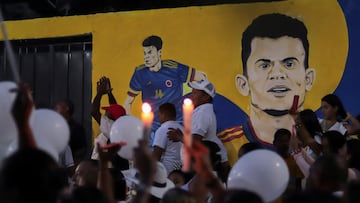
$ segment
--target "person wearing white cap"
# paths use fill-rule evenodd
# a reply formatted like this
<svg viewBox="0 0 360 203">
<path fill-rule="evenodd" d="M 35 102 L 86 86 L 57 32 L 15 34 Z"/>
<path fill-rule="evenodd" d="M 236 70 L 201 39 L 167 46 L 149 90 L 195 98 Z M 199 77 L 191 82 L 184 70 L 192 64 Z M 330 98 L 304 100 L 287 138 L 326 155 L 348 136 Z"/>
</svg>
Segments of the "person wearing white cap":
<svg viewBox="0 0 360 203">
<path fill-rule="evenodd" d="M 175 184 L 169 179 L 167 177 L 167 173 L 166 169 L 162 163 L 158 161 L 157 160 L 156 167 L 156 172 L 154 175 L 152 184 L 148 188 L 146 185 L 145 193 L 147 193 L 151 195 L 148 200 L 148 202 L 155 203 L 159 203 L 162 198 L 167 191 L 173 188 L 175 188 Z M 134 190 L 138 193 L 145 189 L 144 188 L 143 184 L 140 179 L 141 174 L 142 173 L 138 174 L 138 177 L 125 177 L 128 181 L 132 182 L 137 185 L 136 189 Z"/>
<path fill-rule="evenodd" d="M 216 118 L 212 102 L 214 97 L 216 96 L 216 92 L 214 87 L 212 83 L 205 79 L 204 80 L 189 82 L 188 85 L 192 88 L 191 99 L 193 103 L 195 108 L 192 115 L 191 132 L 193 139 L 202 140 L 206 140 L 214 142 L 220 147 L 221 162 L 223 163 L 224 169 L 228 169 L 229 167 L 227 152 L 223 144 L 216 134 L 217 125 Z M 169 136 L 168 136 L 170 140 L 179 140 L 179 134 L 182 134 L 179 129 L 170 129 L 169 132 Z"/>
<path fill-rule="evenodd" d="M 169 179 L 167 177 L 167 173 L 166 169 L 162 163 L 161 162 L 157 162 L 157 169 L 155 174 L 153 183 L 150 189 L 150 191 L 151 195 L 157 198 L 161 199 L 168 190 L 175 187 L 174 183 Z"/>
<path fill-rule="evenodd" d="M 227 152 L 223 144 L 220 140 L 216 135 L 216 118 L 212 102 L 216 95 L 215 88 L 212 83 L 205 79 L 205 80 L 190 82 L 187 84 L 192 88 L 191 99 L 194 104 L 195 108 L 192 115 L 192 127 L 191 132 L 194 139 L 211 141 L 216 143 L 220 148 L 221 162 L 225 164 L 229 162 L 228 161 Z"/>
</svg>

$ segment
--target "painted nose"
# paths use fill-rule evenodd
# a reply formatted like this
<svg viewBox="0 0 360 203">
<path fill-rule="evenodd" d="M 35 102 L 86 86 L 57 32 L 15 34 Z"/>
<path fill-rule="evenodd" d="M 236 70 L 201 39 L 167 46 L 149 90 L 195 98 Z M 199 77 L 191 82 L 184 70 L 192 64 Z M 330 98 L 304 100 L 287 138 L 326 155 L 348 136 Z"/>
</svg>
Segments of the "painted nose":
<svg viewBox="0 0 360 203">
<path fill-rule="evenodd" d="M 272 68 L 270 73 L 269 75 L 269 79 L 272 80 L 283 80 L 287 78 L 287 76 L 280 65 L 279 64 L 275 64 Z"/>
</svg>

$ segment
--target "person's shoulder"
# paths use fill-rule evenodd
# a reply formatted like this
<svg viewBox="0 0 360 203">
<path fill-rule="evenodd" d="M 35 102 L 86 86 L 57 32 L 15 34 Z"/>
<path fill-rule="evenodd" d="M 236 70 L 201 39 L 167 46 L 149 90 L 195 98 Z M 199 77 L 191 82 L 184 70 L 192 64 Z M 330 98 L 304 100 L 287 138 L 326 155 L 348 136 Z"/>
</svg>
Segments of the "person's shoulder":
<svg viewBox="0 0 360 203">
<path fill-rule="evenodd" d="M 169 127 L 175 128 L 179 128 L 179 129 L 183 130 L 184 126 L 183 128 L 183 124 L 182 126 L 178 121 L 172 120 L 174 121 L 169 121 L 167 125 Z"/>
<path fill-rule="evenodd" d="M 138 66 L 135 68 L 135 71 L 145 70 L 147 67 L 145 64 L 142 64 Z"/>
<path fill-rule="evenodd" d="M 162 66 L 168 68 L 177 68 L 183 66 L 187 66 L 185 65 L 180 63 L 174 60 L 170 60 L 168 59 L 166 60 L 162 60 Z"/>
</svg>

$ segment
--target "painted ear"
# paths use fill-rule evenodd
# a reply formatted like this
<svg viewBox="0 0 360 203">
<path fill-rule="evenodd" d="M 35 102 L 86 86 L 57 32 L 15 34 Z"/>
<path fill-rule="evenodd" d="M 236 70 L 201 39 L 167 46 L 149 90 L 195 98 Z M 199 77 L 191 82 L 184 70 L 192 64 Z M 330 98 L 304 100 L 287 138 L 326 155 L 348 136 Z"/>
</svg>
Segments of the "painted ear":
<svg viewBox="0 0 360 203">
<path fill-rule="evenodd" d="M 249 87 L 247 78 L 243 75 L 239 74 L 237 74 L 235 78 L 236 87 L 240 94 L 242 94 L 244 96 L 248 96 L 249 94 Z"/>
<path fill-rule="evenodd" d="M 162 49 L 158 50 L 158 54 L 161 58 L 162 54 Z"/>
<path fill-rule="evenodd" d="M 316 76 L 316 72 L 315 69 L 311 68 L 308 68 L 305 73 L 305 87 L 306 91 L 310 91 L 312 88 L 313 84 L 315 81 Z"/>
</svg>

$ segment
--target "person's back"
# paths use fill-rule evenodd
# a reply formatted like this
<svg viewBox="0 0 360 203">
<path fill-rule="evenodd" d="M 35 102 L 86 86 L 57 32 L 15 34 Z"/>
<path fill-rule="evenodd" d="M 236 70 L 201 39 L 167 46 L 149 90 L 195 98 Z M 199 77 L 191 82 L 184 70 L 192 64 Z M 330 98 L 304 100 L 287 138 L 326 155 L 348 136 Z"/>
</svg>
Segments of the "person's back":
<svg viewBox="0 0 360 203">
<path fill-rule="evenodd" d="M 200 80 L 202 81 L 188 83 L 189 87 L 193 88 L 192 90 L 191 97 L 195 108 L 192 115 L 191 134 L 197 139 L 207 140 L 216 143 L 220 147 L 221 151 L 221 158 L 222 158 L 221 162 L 224 163 L 228 162 L 227 152 L 223 144 L 216 134 L 217 125 L 216 118 L 212 102 L 216 94 L 215 89 L 212 83 L 207 80 Z"/>
<path fill-rule="evenodd" d="M 164 153 L 160 161 L 163 163 L 169 173 L 170 172 L 177 169 L 180 169 L 182 164 L 180 155 L 180 151 L 182 146 L 182 142 L 174 142 L 170 140 L 167 140 Z M 162 125 L 166 131 L 167 133 L 167 129 L 171 127 L 172 128 L 176 128 L 183 129 L 183 125 L 182 127 L 177 121 L 168 121 Z M 157 137 L 156 139 L 157 133 L 155 133 L 155 137 L 154 146 L 157 142 Z"/>
<path fill-rule="evenodd" d="M 73 119 L 74 109 L 74 104 L 70 101 L 68 100 L 64 100 L 57 103 L 55 107 L 55 111 L 62 115 L 66 120 L 68 123 L 70 131 L 70 136 L 69 145 L 71 149 L 73 157 L 76 166 L 82 159 L 83 161 L 86 151 L 86 140 L 85 131 L 83 126 Z"/>
<path fill-rule="evenodd" d="M 154 143 L 153 144 L 154 150 L 153 154 L 158 161 L 162 162 L 166 169 L 168 173 L 176 169 L 180 169 L 182 164 L 180 154 L 182 143 L 180 142 L 174 142 L 168 139 L 167 134 L 169 128 L 178 129 L 183 130 L 183 126 L 179 124 L 176 120 L 176 112 L 175 105 L 168 103 L 163 103 L 159 108 L 159 118 L 161 125 L 155 133 Z"/>
</svg>

